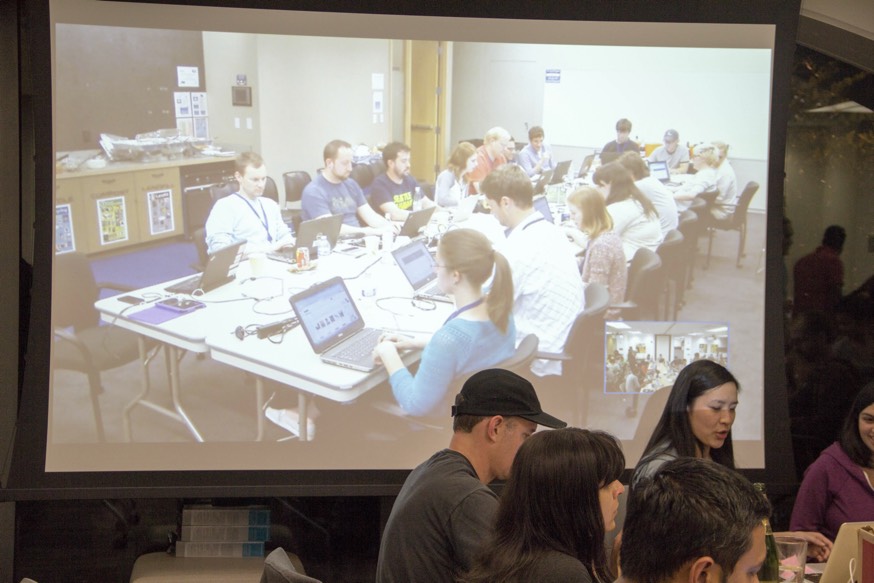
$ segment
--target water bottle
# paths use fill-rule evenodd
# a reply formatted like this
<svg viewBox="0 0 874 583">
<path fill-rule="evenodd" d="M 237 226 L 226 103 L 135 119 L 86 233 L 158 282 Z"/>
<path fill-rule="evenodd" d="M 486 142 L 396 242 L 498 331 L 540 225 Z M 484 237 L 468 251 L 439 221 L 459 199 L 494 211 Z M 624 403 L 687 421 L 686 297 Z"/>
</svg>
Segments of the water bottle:
<svg viewBox="0 0 874 583">
<path fill-rule="evenodd" d="M 417 186 L 414 191 L 413 195 L 412 210 L 415 211 L 421 210 L 423 207 L 423 196 L 422 189 Z"/>
<path fill-rule="evenodd" d="M 330 243 L 325 235 L 319 233 L 316 237 L 315 241 L 315 245 L 318 257 L 320 258 L 328 256 L 331 252 L 331 248 Z"/>
<path fill-rule="evenodd" d="M 762 521 L 765 531 L 766 557 L 758 574 L 758 578 L 761 583 L 778 583 L 781 581 L 780 572 L 780 563 L 775 538 L 771 527 L 768 518 L 764 518 Z M 760 492 L 762 496 L 766 497 L 765 486 L 763 483 L 753 483 L 755 489 Z"/>
</svg>

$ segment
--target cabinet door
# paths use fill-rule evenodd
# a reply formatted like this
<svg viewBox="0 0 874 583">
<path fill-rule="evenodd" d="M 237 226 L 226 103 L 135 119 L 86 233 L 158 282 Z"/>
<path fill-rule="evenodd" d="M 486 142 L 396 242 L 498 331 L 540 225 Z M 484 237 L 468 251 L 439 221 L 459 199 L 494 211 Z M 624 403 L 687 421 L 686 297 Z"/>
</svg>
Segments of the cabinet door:
<svg viewBox="0 0 874 583">
<path fill-rule="evenodd" d="M 140 238 L 137 208 L 132 173 L 119 173 L 82 178 L 82 199 L 85 203 L 86 227 L 89 248 L 91 252 L 96 252 L 125 247 L 139 242 Z"/>
<path fill-rule="evenodd" d="M 182 205 L 179 172 L 177 167 L 152 170 L 144 170 L 133 173 L 137 210 L 139 218 L 138 228 L 141 242 L 145 242 L 178 235 L 183 233 Z"/>
<path fill-rule="evenodd" d="M 56 180 L 55 213 L 55 236 L 54 240 L 55 252 L 59 254 L 77 251 L 88 254 L 89 250 L 85 215 L 83 209 L 81 193 L 82 189 L 81 179 L 70 179 Z"/>
</svg>

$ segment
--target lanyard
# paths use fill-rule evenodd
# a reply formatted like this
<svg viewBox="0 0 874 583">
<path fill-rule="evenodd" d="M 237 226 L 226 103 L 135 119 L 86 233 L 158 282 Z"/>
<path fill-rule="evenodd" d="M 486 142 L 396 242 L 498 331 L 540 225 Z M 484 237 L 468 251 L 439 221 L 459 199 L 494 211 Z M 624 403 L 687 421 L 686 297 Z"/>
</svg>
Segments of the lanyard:
<svg viewBox="0 0 874 583">
<path fill-rule="evenodd" d="M 457 317 L 461 314 L 478 306 L 484 302 L 484 298 L 482 297 L 460 308 L 455 311 L 448 317 L 444 323 L 444 325 Z"/>
<path fill-rule="evenodd" d="M 259 215 L 250 201 L 246 198 L 239 194 L 239 192 L 234 194 L 244 201 L 248 205 L 250 209 L 255 215 L 264 228 L 266 233 L 268 242 L 272 243 L 273 239 L 269 229 L 269 224 L 263 207 L 259 200 L 259 206 L 261 209 L 261 215 Z"/>
<path fill-rule="evenodd" d="M 542 221 L 545 221 L 545 217 L 541 217 L 537 219 L 528 223 L 524 226 L 523 226 L 521 230 L 523 231 L 535 224 Z M 509 237 L 513 230 L 512 228 L 509 228 L 505 230 L 505 237 Z"/>
</svg>

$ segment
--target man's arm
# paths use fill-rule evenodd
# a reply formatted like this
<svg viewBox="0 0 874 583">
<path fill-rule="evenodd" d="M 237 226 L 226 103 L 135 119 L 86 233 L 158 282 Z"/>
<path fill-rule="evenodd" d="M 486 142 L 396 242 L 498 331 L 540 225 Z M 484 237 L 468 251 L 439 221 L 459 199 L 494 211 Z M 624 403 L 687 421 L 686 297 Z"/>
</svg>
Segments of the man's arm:
<svg viewBox="0 0 874 583">
<path fill-rule="evenodd" d="M 230 199 L 226 198 L 217 201 L 212 208 L 205 224 L 206 241 L 209 254 L 236 241 L 234 234 L 234 225 L 236 221 L 236 216 L 231 208 Z"/>
<path fill-rule="evenodd" d="M 366 203 L 358 207 L 357 212 L 360 221 L 370 227 L 370 231 L 380 233 L 386 230 L 391 230 L 397 232 L 398 228 L 394 224 L 378 214 L 370 205 Z M 366 232 L 368 230 L 362 229 Z"/>
<path fill-rule="evenodd" d="M 449 531 L 455 564 L 456 573 L 467 571 L 472 566 L 474 558 L 484 543 L 491 535 L 498 506 L 498 501 L 496 497 L 489 489 L 475 491 L 464 499 L 450 515 Z"/>
</svg>

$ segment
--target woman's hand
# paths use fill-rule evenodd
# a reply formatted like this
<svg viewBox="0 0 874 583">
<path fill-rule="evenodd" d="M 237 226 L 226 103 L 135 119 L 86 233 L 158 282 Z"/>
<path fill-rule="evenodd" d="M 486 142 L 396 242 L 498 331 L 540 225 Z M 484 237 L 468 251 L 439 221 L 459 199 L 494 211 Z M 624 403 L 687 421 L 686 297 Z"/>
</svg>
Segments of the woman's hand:
<svg viewBox="0 0 874 583">
<path fill-rule="evenodd" d="M 401 351 L 423 348 L 425 344 L 416 338 L 411 336 L 392 333 L 384 333 L 379 339 L 378 344 L 385 342 L 393 344 L 396 349 L 396 352 Z"/>
<path fill-rule="evenodd" d="M 821 563 L 826 562 L 831 552 L 833 545 L 832 541 L 820 533 L 812 531 L 792 531 L 786 532 L 775 533 L 775 535 L 782 535 L 800 538 L 808 542 L 807 554 L 809 558 L 816 562 Z"/>
<path fill-rule="evenodd" d="M 387 361 L 400 358 L 399 357 L 397 345 L 393 342 L 382 337 L 379 341 L 374 349 L 373 354 L 374 362 L 377 364 L 383 364 Z"/>
</svg>

